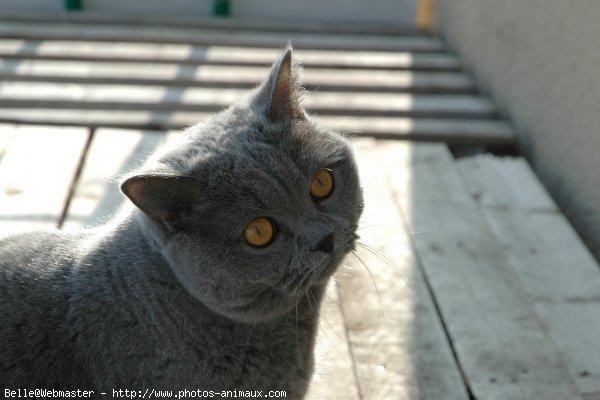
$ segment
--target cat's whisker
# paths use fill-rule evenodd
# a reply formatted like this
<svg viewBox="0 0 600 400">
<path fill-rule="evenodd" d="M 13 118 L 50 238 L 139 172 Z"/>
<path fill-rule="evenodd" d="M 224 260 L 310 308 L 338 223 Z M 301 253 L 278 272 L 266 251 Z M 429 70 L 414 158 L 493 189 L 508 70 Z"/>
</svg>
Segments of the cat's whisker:
<svg viewBox="0 0 600 400">
<path fill-rule="evenodd" d="M 325 290 L 324 295 L 334 303 L 339 306 L 340 303 L 339 303 L 338 299 L 335 298 L 331 296 Z M 340 273 L 336 274 L 339 275 L 339 274 Z M 336 284 L 337 286 L 337 281 Z M 341 266 L 343 266 L 342 264 Z"/>
<path fill-rule="evenodd" d="M 354 256 L 364 268 L 368 274 L 374 286 L 377 295 L 379 308 L 379 311 L 383 319 L 384 326 L 387 326 L 385 318 L 385 314 L 383 308 L 383 306 L 380 293 L 374 277 L 364 261 L 362 259 L 355 251 L 351 251 L 351 252 Z"/>
<path fill-rule="evenodd" d="M 334 328 L 330 323 L 325 316 L 325 314 L 323 314 L 319 317 L 323 320 L 324 320 L 327 325 L 331 330 L 333 332 L 341 339 L 345 342 L 345 338 L 344 338 L 337 333 Z M 316 305 L 318 303 L 311 290 L 306 294 L 310 294 L 310 297 L 311 295 Z M 338 302 L 336 300 L 335 304 L 338 308 L 340 306 Z M 327 335 L 324 329 L 322 328 L 325 335 L 327 336 Z M 327 297 L 331 298 L 330 296 Z"/>
<path fill-rule="evenodd" d="M 369 252 L 378 258 L 382 261 L 401 277 L 404 282 L 411 291 L 412 287 L 408 279 L 397 264 L 389 256 L 379 249 L 361 242 L 357 242 L 356 244 L 365 250 Z"/>
<path fill-rule="evenodd" d="M 321 86 L 317 86 L 310 90 L 305 89 L 304 92 L 307 94 L 305 95 L 311 94 L 317 92 L 321 89 Z M 302 98 L 303 100 L 305 96 L 303 94 Z"/>
<path fill-rule="evenodd" d="M 372 225 L 367 225 L 358 227 L 357 230 L 369 229 L 376 228 L 379 226 L 375 224 Z"/>
<path fill-rule="evenodd" d="M 338 272 L 336 276 L 349 278 L 353 275 L 349 272 Z M 350 270 L 351 270 L 352 267 L 348 265 L 343 264 L 339 266 Z M 341 269 L 338 271 L 342 271 Z"/>
<path fill-rule="evenodd" d="M 300 371 L 304 373 L 302 364 L 303 365 L 300 353 L 300 347 L 298 333 L 298 304 L 296 301 L 295 308 L 295 324 L 296 340 L 297 358 L 298 364 L 300 368 Z"/>
<path fill-rule="evenodd" d="M 336 132 L 342 135 L 349 139 L 355 139 L 360 138 L 363 134 L 363 132 L 358 130 L 349 130 L 345 131 L 340 131 Z"/>
<path fill-rule="evenodd" d="M 318 322 L 318 326 L 325 337 L 325 338 L 328 343 L 328 348 L 333 348 L 339 358 L 343 359 L 342 355 L 339 351 L 334 342 L 327 333 L 326 329 Z M 326 323 L 329 328 L 343 343 L 347 343 L 344 337 L 340 336 L 326 318 L 324 314 L 320 316 L 320 320 L 322 320 Z M 311 290 L 309 289 L 306 294 L 307 299 L 312 311 L 311 301 L 309 296 L 312 296 L 315 305 L 318 304 L 317 300 Z M 331 298 L 331 297 L 325 293 L 328 297 Z M 335 306 L 338 306 L 337 302 Z"/>
</svg>

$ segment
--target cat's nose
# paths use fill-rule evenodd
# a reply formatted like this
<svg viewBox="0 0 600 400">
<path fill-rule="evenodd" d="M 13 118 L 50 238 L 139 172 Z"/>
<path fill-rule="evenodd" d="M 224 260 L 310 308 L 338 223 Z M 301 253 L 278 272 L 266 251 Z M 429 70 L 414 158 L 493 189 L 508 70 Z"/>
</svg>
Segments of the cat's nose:
<svg viewBox="0 0 600 400">
<path fill-rule="evenodd" d="M 319 241 L 313 250 L 316 251 L 322 251 L 327 253 L 331 253 L 334 247 L 334 237 L 333 233 L 328 233 Z"/>
</svg>

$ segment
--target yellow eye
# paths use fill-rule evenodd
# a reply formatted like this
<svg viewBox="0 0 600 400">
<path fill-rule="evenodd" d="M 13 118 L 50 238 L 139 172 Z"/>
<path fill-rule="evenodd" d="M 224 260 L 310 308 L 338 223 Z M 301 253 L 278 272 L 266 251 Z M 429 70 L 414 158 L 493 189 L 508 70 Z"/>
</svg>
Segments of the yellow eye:
<svg viewBox="0 0 600 400">
<path fill-rule="evenodd" d="M 315 172 L 312 179 L 310 187 L 310 192 L 311 196 L 317 199 L 323 199 L 330 195 L 333 189 L 333 177 L 329 169 L 322 168 Z"/>
<path fill-rule="evenodd" d="M 253 246 L 257 247 L 261 247 L 265 246 L 271 242 L 274 236 L 274 226 L 271 220 L 267 218 L 263 217 L 259 217 L 250 221 L 246 226 L 244 230 L 244 237 L 247 243 Z"/>
</svg>

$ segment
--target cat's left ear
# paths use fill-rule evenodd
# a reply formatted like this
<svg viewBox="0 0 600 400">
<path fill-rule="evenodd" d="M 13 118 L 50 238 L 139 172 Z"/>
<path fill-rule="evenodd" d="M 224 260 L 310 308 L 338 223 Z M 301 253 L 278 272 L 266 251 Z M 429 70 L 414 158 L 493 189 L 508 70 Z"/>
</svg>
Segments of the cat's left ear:
<svg viewBox="0 0 600 400">
<path fill-rule="evenodd" d="M 300 119 L 305 117 L 304 111 L 300 103 L 300 86 L 296 79 L 296 72 L 292 60 L 292 48 L 289 46 L 279 60 L 273 65 L 265 87 L 267 91 L 268 100 L 267 109 L 268 115 L 273 121 L 280 122 L 287 122 L 296 119 Z"/>
<path fill-rule="evenodd" d="M 181 216 L 192 209 L 193 205 L 197 203 L 201 191 L 199 182 L 195 179 L 191 177 L 162 174 L 145 174 L 128 177 L 121 185 L 122 192 L 141 210 L 151 219 L 160 225 L 170 230 L 174 229 Z"/>
</svg>

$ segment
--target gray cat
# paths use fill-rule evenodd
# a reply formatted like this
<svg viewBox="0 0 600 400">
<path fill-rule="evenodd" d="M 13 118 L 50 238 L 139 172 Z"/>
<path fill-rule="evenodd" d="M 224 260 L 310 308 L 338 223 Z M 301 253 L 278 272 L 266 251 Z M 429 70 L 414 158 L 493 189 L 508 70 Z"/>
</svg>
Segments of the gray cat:
<svg viewBox="0 0 600 400">
<path fill-rule="evenodd" d="M 346 253 L 353 248 L 362 207 L 362 194 L 351 148 L 344 139 L 317 126 L 303 111 L 290 48 L 274 65 L 267 79 L 244 100 L 204 122 L 188 129 L 182 144 L 161 154 L 123 182 L 121 189 L 136 207 L 104 226 L 80 232 L 31 232 L 0 239 L 0 390 L 21 389 L 94 390 L 92 397 L 110 398 L 113 389 L 144 390 L 152 389 L 232 391 L 283 390 L 291 400 L 304 398 L 311 375 L 318 309 L 326 283 Z"/>
</svg>

